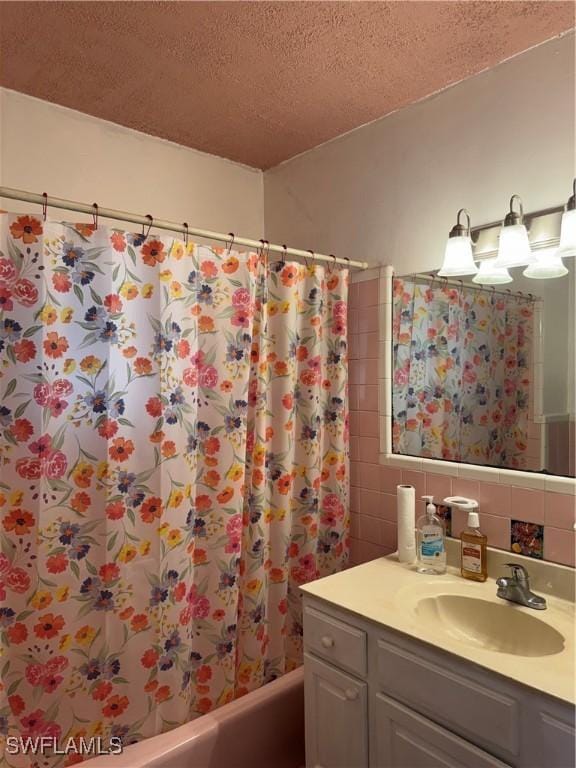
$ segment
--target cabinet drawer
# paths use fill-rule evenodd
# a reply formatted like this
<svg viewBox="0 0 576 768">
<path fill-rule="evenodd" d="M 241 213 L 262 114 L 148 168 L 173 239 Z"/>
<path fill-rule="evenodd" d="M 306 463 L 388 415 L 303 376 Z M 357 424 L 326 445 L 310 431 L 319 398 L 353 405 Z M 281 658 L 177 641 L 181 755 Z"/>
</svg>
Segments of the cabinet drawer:
<svg viewBox="0 0 576 768">
<path fill-rule="evenodd" d="M 306 649 L 357 675 L 366 676 L 366 636 L 365 632 L 342 622 L 309 606 L 304 607 L 304 636 Z"/>
<path fill-rule="evenodd" d="M 378 693 L 375 698 L 376 764 L 377 768 L 387 768 L 392 765 L 396 768 L 510 768 L 505 763 L 385 696 Z"/>
<path fill-rule="evenodd" d="M 477 681 L 454 672 L 449 668 L 438 665 L 423 653 L 419 655 L 380 638 L 377 645 L 377 665 L 379 690 L 404 703 L 450 730 L 500 756 L 512 761 L 519 754 L 520 722 L 520 707 L 516 700 L 491 688 L 486 688 Z"/>
</svg>

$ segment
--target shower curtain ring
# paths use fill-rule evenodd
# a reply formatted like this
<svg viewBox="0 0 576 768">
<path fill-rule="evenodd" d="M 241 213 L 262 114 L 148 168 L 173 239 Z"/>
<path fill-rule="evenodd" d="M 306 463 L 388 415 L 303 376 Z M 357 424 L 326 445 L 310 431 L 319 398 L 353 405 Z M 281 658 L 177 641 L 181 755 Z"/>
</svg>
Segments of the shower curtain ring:
<svg viewBox="0 0 576 768">
<path fill-rule="evenodd" d="M 226 254 L 229 255 L 233 246 L 235 238 L 235 236 L 233 232 L 229 232 L 228 234 L 230 238 L 229 244 L 227 240 L 226 243 Z"/>
<path fill-rule="evenodd" d="M 281 263 L 284 267 L 287 254 L 287 246 L 288 245 L 284 244 L 282 246 L 282 256 Z"/>
<path fill-rule="evenodd" d="M 260 242 L 262 243 L 261 250 L 261 255 L 263 262 L 265 271 L 269 270 L 268 269 L 269 255 L 269 241 L 265 239 L 261 239 Z"/>
<path fill-rule="evenodd" d="M 182 226 L 183 226 L 184 230 L 184 241 L 186 249 L 188 247 L 189 235 L 189 227 L 187 222 L 184 222 Z"/>
<path fill-rule="evenodd" d="M 143 223 L 142 229 L 142 233 L 143 241 L 146 241 L 150 233 L 150 231 L 153 225 L 153 218 L 150 214 L 146 214 L 146 217 L 149 221 L 148 228 L 145 234 L 144 229 L 144 225 Z"/>
<path fill-rule="evenodd" d="M 307 249 L 307 251 L 310 255 L 312 260 L 314 259 L 315 255 L 313 250 Z M 305 262 L 307 269 L 310 269 L 310 266 L 308 258 L 305 257 Z"/>
<path fill-rule="evenodd" d="M 44 199 L 42 205 L 42 213 L 43 221 L 46 221 L 47 214 L 48 200 L 48 196 L 46 192 L 43 192 L 42 195 Z"/>
<path fill-rule="evenodd" d="M 98 228 L 99 208 L 98 204 L 94 202 L 92 208 L 93 206 L 93 214 L 92 212 L 94 230 L 96 231 Z"/>
<path fill-rule="evenodd" d="M 336 266 L 336 256 L 333 254 L 329 254 L 329 255 L 333 260 L 332 264 L 329 266 L 328 270 L 328 274 L 331 276 Z"/>
</svg>

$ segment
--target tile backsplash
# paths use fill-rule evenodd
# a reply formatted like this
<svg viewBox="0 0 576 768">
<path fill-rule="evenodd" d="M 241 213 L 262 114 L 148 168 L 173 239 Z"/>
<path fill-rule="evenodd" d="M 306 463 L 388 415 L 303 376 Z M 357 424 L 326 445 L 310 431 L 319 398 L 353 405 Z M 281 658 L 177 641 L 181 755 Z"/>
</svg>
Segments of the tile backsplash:
<svg viewBox="0 0 576 768">
<path fill-rule="evenodd" d="M 378 315 L 378 278 L 350 285 L 349 318 L 349 338 L 350 352 L 349 375 L 351 479 L 351 563 L 357 564 L 394 551 L 397 545 L 396 508 L 396 485 L 409 484 L 416 488 L 417 514 L 423 509 L 418 500 L 424 494 L 432 494 L 437 504 L 450 495 L 463 495 L 478 499 L 480 506 L 480 523 L 490 546 L 515 551 L 521 548 L 524 554 L 571 566 L 575 566 L 575 548 L 576 496 L 499 484 L 384 466 L 379 463 L 379 427 L 377 375 L 379 338 Z M 452 509 L 452 535 L 458 536 L 466 523 L 466 516 L 459 509 Z"/>
</svg>

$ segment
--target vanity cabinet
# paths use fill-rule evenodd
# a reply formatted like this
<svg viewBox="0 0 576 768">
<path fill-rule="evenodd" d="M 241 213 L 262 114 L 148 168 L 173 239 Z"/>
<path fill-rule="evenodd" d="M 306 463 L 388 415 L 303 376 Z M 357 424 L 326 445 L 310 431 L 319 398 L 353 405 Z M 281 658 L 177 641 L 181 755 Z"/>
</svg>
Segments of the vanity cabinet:
<svg viewBox="0 0 576 768">
<path fill-rule="evenodd" d="M 304 599 L 304 647 L 306 719 L 306 768 L 574 768 L 574 708 L 567 703 L 530 689 L 416 639 L 376 624 L 305 594 Z"/>
</svg>

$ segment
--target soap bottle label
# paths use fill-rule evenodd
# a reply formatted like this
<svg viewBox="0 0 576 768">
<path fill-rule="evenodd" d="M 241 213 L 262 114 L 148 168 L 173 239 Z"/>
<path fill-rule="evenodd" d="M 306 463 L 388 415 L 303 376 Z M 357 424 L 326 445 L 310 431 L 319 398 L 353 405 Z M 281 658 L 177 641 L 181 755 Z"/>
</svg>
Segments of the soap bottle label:
<svg viewBox="0 0 576 768">
<path fill-rule="evenodd" d="M 475 544 L 468 542 L 462 544 L 462 569 L 470 572 L 480 574 L 482 571 L 482 566 L 481 557 L 482 549 L 480 544 Z"/>
<path fill-rule="evenodd" d="M 421 558 L 423 562 L 433 563 L 444 554 L 444 545 L 442 531 L 438 526 L 424 526 L 422 530 L 421 551 Z"/>
</svg>

